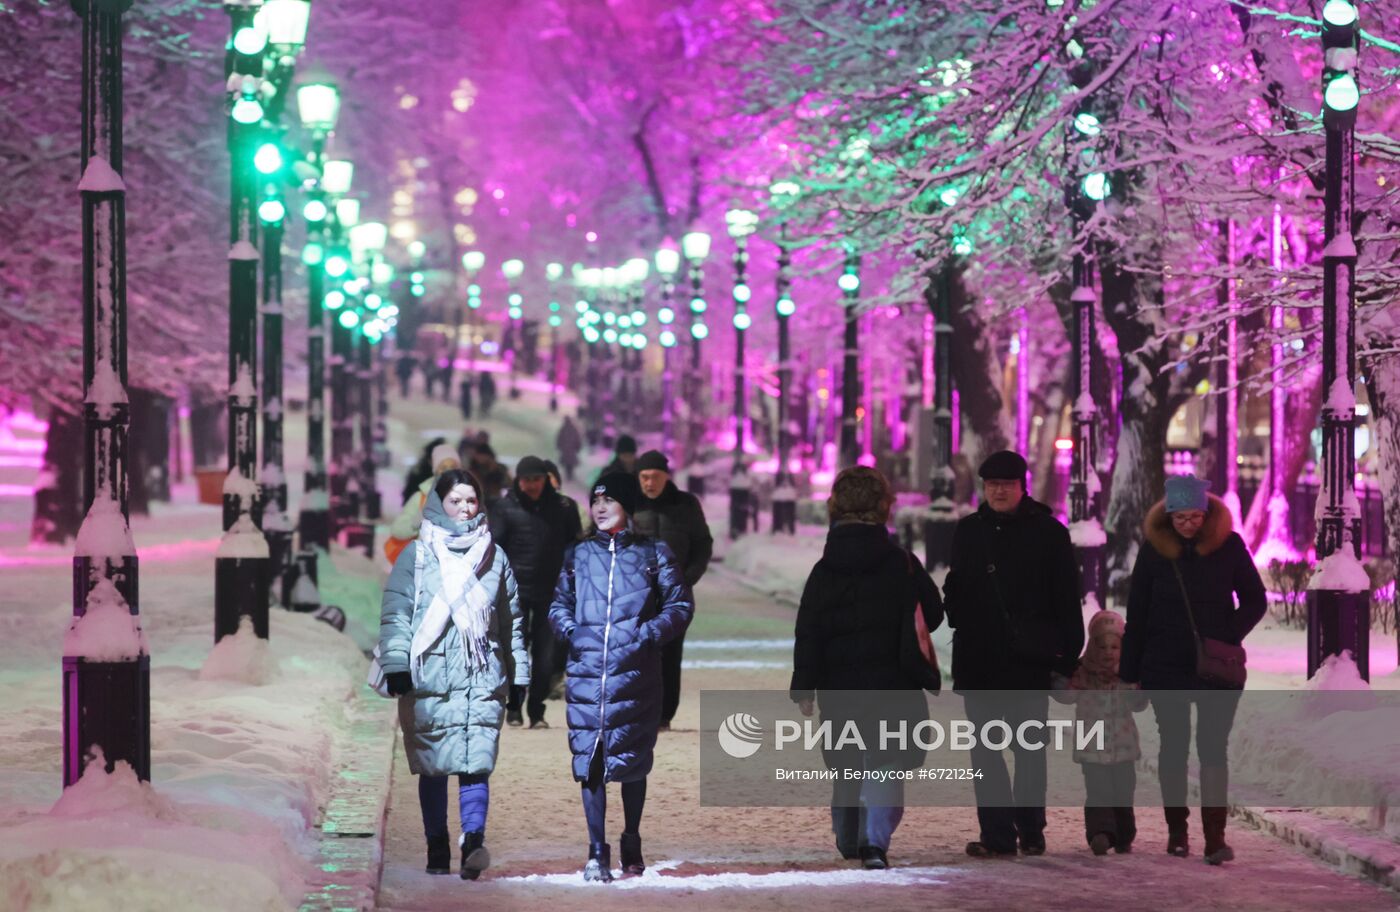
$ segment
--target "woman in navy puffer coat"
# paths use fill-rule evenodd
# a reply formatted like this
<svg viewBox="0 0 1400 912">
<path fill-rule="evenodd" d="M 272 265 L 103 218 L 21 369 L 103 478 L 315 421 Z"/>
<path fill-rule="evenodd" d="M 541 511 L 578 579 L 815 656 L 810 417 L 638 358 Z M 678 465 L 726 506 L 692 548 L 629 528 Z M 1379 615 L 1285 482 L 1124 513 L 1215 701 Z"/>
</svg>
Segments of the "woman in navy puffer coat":
<svg viewBox="0 0 1400 912">
<path fill-rule="evenodd" d="M 693 615 L 693 598 L 672 552 L 664 543 L 633 534 L 628 520 L 641 493 L 635 476 L 613 472 L 595 483 L 590 510 L 597 532 L 568 550 L 550 611 L 550 621 L 558 637 L 568 643 L 567 717 L 574 778 L 581 783 L 590 844 L 585 880 L 611 881 L 610 849 L 605 836 L 606 782 L 621 782 L 625 821 L 621 841 L 623 874 L 640 874 L 643 870 L 639 827 L 661 714 L 661 646 L 682 635 Z"/>
</svg>

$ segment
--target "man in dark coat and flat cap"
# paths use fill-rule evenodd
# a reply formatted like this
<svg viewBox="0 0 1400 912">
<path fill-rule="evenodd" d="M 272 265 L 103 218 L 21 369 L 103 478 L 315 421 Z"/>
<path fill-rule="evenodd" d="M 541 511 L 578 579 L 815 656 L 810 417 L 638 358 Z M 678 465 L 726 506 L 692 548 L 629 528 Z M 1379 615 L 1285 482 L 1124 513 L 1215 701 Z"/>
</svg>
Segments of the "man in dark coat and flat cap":
<svg viewBox="0 0 1400 912">
<path fill-rule="evenodd" d="M 1002 718 L 1015 732 L 1024 721 L 1047 719 L 1051 671 L 1072 674 L 1084 642 L 1077 562 L 1068 531 L 1046 506 L 1032 499 L 1026 491 L 1027 462 L 1011 450 L 988 456 L 979 469 L 986 496 L 977 510 L 957 522 L 944 597 L 947 617 L 954 632 L 952 669 L 955 691 L 963 696 L 968 718 L 980 732 L 985 722 Z M 974 782 L 981 836 L 966 847 L 973 857 L 1015 856 L 1018 847 L 1027 856 L 1044 853 L 1047 758 L 1044 750 L 1024 750 L 1013 741 L 1016 758 L 1014 788 L 1002 752 L 975 746 L 969 759 L 984 775 Z"/>
</svg>

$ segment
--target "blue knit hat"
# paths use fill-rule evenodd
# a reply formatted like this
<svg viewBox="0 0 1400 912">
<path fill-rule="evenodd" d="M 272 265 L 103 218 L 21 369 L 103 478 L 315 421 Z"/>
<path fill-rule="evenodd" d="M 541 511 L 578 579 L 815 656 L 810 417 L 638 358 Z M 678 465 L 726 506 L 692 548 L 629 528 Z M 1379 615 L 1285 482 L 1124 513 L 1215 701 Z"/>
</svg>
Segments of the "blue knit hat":
<svg viewBox="0 0 1400 912">
<path fill-rule="evenodd" d="M 1172 476 L 1167 479 L 1165 485 L 1165 509 L 1167 513 L 1191 510 L 1207 511 L 1208 506 L 1207 492 L 1210 487 L 1210 481 L 1188 476 Z"/>
</svg>

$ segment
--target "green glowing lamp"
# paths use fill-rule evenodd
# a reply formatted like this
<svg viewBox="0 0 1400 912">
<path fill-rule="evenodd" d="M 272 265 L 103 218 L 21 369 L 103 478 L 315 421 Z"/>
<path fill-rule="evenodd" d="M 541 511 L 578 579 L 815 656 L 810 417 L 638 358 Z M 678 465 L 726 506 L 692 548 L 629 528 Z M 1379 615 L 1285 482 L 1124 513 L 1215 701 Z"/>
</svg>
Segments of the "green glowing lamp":
<svg viewBox="0 0 1400 912">
<path fill-rule="evenodd" d="M 272 175 L 282 170 L 284 161 L 281 149 L 276 143 L 269 142 L 261 144 L 254 155 L 254 166 L 259 173 L 266 175 Z"/>
</svg>

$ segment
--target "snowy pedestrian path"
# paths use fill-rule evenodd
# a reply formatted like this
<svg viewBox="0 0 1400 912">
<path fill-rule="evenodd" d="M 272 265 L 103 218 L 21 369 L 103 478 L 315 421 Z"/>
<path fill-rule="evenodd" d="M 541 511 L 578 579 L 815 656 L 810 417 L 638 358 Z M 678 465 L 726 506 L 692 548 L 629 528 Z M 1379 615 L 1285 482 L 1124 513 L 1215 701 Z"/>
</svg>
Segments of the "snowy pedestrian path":
<svg viewBox="0 0 1400 912">
<path fill-rule="evenodd" d="M 588 850 L 578 787 L 571 778 L 561 702 L 548 704 L 549 730 L 508 729 L 504 731 L 486 835 L 494 866 L 476 883 L 426 875 L 416 785 L 397 747 L 379 907 L 387 910 L 568 908 L 572 912 L 615 911 L 621 902 L 640 908 L 752 910 L 903 909 L 1003 910 L 1009 908 L 1068 910 L 1091 908 L 1289 910 L 1394 910 L 1400 903 L 1395 893 L 1338 872 L 1285 843 L 1233 823 L 1229 834 L 1240 860 L 1220 870 L 1201 863 L 1199 832 L 1192 834 L 1199 853 L 1185 860 L 1164 855 L 1166 833 L 1159 809 L 1142 808 L 1135 854 L 1094 858 L 1083 844 L 1081 809 L 1050 809 L 1049 854 L 1010 862 L 967 859 L 962 846 L 976 835 L 974 808 L 910 808 L 892 843 L 890 872 L 863 872 L 838 857 L 831 840 L 827 810 L 818 808 L 708 808 L 699 806 L 699 689 L 786 688 L 789 665 L 772 643 L 791 636 L 792 610 L 714 573 L 698 586 L 696 619 L 686 643 L 687 658 L 719 652 L 766 662 L 780 656 L 783 669 L 689 669 L 675 731 L 660 735 L 641 833 L 650 869 L 644 877 L 603 886 L 583 883 L 580 872 Z M 615 787 L 610 795 L 609 834 L 616 857 L 621 805 Z"/>
</svg>

